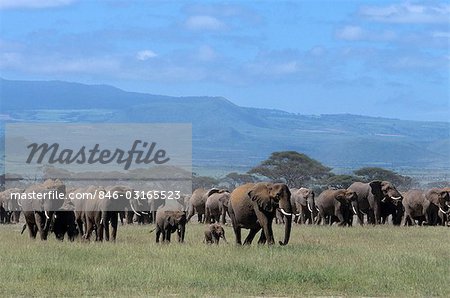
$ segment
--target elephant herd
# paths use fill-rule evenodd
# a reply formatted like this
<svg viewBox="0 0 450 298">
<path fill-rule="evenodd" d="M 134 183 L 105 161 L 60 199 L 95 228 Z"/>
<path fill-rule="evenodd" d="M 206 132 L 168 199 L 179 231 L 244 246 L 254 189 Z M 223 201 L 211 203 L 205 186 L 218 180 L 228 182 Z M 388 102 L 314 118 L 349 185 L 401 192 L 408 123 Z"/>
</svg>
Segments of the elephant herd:
<svg viewBox="0 0 450 298">
<path fill-rule="evenodd" d="M 166 202 L 156 208 L 153 201 L 144 198 L 140 200 L 128 199 L 127 193 L 134 191 L 127 186 L 113 186 L 109 187 L 91 186 L 67 191 L 62 180 L 49 180 L 33 185 L 24 190 L 8 189 L 0 193 L 1 221 L 18 223 L 21 211 L 26 222 L 22 232 L 27 228 L 31 238 L 35 238 L 39 232 L 40 239 L 46 240 L 49 232 L 53 232 L 58 240 L 63 240 L 66 234 L 71 241 L 78 237 L 88 242 L 94 233 L 96 241 L 116 240 L 119 219 L 135 217 L 138 221 L 147 216 L 155 225 L 156 242 L 169 242 L 172 233 L 177 233 L 179 243 L 184 241 L 186 225 L 195 214 L 199 223 L 206 223 L 204 243 L 217 243 L 222 238 L 226 242 L 223 226 L 230 220 L 237 244 L 251 244 L 255 236 L 260 231 L 258 244 L 275 244 L 272 222 L 284 224 L 284 238 L 277 242 L 281 245 L 288 245 L 293 224 L 306 224 L 352 226 L 355 218 L 358 224 L 385 224 L 390 217 L 393 225 L 450 225 L 450 188 L 435 188 L 427 190 L 411 190 L 401 194 L 393 184 L 387 181 L 373 181 L 368 183 L 356 182 L 346 189 L 327 189 L 316 196 L 312 189 L 304 188 L 289 188 L 286 184 L 264 182 L 243 184 L 232 191 L 217 188 L 193 190 L 192 195 L 172 203 Z M 50 191 L 71 195 L 92 194 L 91 200 L 14 200 L 10 194 L 14 192 L 36 193 Z M 116 195 L 114 200 L 103 200 L 101 194 L 112 193 Z M 248 229 L 249 233 L 242 243 L 241 229 Z"/>
</svg>

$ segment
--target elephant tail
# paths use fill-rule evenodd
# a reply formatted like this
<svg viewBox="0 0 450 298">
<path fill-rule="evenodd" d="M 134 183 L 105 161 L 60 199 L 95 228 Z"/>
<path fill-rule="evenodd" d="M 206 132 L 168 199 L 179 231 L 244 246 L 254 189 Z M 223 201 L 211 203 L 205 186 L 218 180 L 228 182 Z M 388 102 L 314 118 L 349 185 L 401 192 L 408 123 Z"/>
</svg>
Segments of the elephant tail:
<svg viewBox="0 0 450 298">
<path fill-rule="evenodd" d="M 156 230 L 156 226 L 155 228 L 149 231 L 149 233 L 152 233 Z"/>
<path fill-rule="evenodd" d="M 23 234 L 27 226 L 28 225 L 24 224 L 21 232 L 21 236 Z"/>
</svg>

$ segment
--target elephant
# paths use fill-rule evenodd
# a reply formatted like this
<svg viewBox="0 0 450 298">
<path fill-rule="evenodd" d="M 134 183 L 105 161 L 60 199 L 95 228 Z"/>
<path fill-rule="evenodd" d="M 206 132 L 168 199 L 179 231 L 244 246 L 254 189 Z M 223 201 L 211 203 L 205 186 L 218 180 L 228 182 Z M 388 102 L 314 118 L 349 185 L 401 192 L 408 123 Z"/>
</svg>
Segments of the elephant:
<svg viewBox="0 0 450 298">
<path fill-rule="evenodd" d="M 313 190 L 306 188 L 302 188 L 298 189 L 291 189 L 291 204 L 296 207 L 293 208 L 295 213 L 300 213 L 299 219 L 301 224 L 306 224 L 304 223 L 312 224 L 314 221 L 314 217 L 316 213 L 315 202 L 315 194 Z"/>
<path fill-rule="evenodd" d="M 318 216 L 315 224 L 321 224 L 323 219 L 328 218 L 329 225 L 332 225 L 335 220 L 339 221 L 338 225 L 341 226 L 347 225 L 351 227 L 353 214 L 351 206 L 353 202 L 357 200 L 357 196 L 355 192 L 351 190 L 347 189 L 327 189 L 320 194 L 315 202 L 318 210 Z"/>
<path fill-rule="evenodd" d="M 392 218 L 392 224 L 398 226 L 400 225 L 403 217 L 404 211 L 403 204 L 402 206 L 401 201 L 397 200 L 393 200 L 391 201 L 381 201 L 380 207 L 380 211 L 381 223 L 384 224 L 386 223 L 389 216 L 393 217 Z"/>
<path fill-rule="evenodd" d="M 53 231 L 55 235 L 58 240 L 63 241 L 66 234 L 67 234 L 69 240 L 73 242 L 78 233 L 77 225 L 76 221 L 75 214 L 74 210 L 75 208 L 72 202 L 66 201 L 60 209 L 54 213 Z"/>
<path fill-rule="evenodd" d="M 128 207 L 139 216 L 137 210 L 141 210 L 141 204 L 140 200 L 133 198 L 134 190 L 126 186 L 115 186 L 104 189 L 98 189 L 98 191 L 94 192 L 94 198 L 89 200 L 85 200 L 83 210 L 86 226 L 86 231 L 83 237 L 84 239 L 89 240 L 94 228 L 97 232 L 96 241 L 103 241 L 103 236 L 104 234 L 106 242 L 110 240 L 109 226 L 111 223 L 111 237 L 114 242 L 116 240 L 118 224 L 118 213 Z"/>
<path fill-rule="evenodd" d="M 245 245 L 250 245 L 258 231 L 262 229 L 258 243 L 272 245 L 275 243 L 272 227 L 272 222 L 275 216 L 276 209 L 279 209 L 286 217 L 284 240 L 279 242 L 280 245 L 287 245 L 290 238 L 292 223 L 292 215 L 291 195 L 290 191 L 286 184 L 280 183 L 273 183 L 262 182 L 258 183 L 247 183 L 236 188 L 231 194 L 228 211 L 231 218 L 234 232 L 236 240 L 236 244 L 242 245 L 241 238 L 241 228 L 250 229 L 250 231 L 244 242 Z"/>
<path fill-rule="evenodd" d="M 224 242 L 227 243 L 227 241 L 225 237 L 225 231 L 223 227 L 219 224 L 215 223 L 210 225 L 205 229 L 205 236 L 204 243 L 209 244 L 215 243 L 217 246 L 219 243 L 220 238 L 223 238 Z"/>
<path fill-rule="evenodd" d="M 199 189 L 194 190 L 189 200 L 188 211 L 188 216 L 187 221 L 189 222 L 192 217 L 196 212 L 198 216 L 198 222 L 201 223 L 204 221 L 203 216 L 205 213 L 205 206 L 208 195 L 207 196 L 208 192 L 207 190 L 202 188 L 197 188 Z"/>
<path fill-rule="evenodd" d="M 352 205 L 353 210 L 357 215 L 359 224 L 363 225 L 364 220 L 363 216 L 367 214 L 367 222 L 373 224 L 381 224 L 381 202 L 398 201 L 402 201 L 402 196 L 391 182 L 376 180 L 368 183 L 355 182 L 347 189 L 354 191 L 357 195 L 357 201 L 353 202 Z"/>
<path fill-rule="evenodd" d="M 3 215 L 2 223 L 18 223 L 20 215 L 22 208 L 20 197 L 24 190 L 19 188 L 9 188 L 0 193 L 0 205 L 2 209 Z"/>
<path fill-rule="evenodd" d="M 435 225 L 439 223 L 438 211 L 447 214 L 449 209 L 450 201 L 450 193 L 445 189 L 433 188 L 426 191 L 418 190 L 411 190 L 405 193 L 402 203 L 405 211 L 402 225 L 415 225 L 415 219 L 422 216 L 425 217 L 424 225 Z M 443 222 L 441 222 L 442 226 Z"/>
<path fill-rule="evenodd" d="M 178 242 L 183 243 L 185 235 L 185 228 L 187 221 L 187 216 L 186 211 L 178 210 L 169 210 L 164 207 L 157 210 L 155 224 L 156 222 L 156 227 L 149 232 L 156 230 L 156 243 L 160 243 L 161 234 L 162 236 L 162 242 L 170 242 L 171 234 L 176 231 L 178 236 Z"/>
<path fill-rule="evenodd" d="M 25 189 L 24 194 L 28 196 L 32 195 L 33 193 L 37 196 L 38 194 L 43 196 L 44 199 L 31 199 L 23 200 L 22 207 L 27 227 L 29 232 L 30 238 L 34 239 L 39 231 L 41 241 L 42 240 L 46 240 L 52 223 L 54 212 L 62 207 L 65 199 L 50 199 L 48 198 L 49 194 L 54 194 L 56 198 L 60 195 L 64 198 L 66 193 L 66 188 L 63 182 L 57 178 L 56 180 L 48 179 L 41 184 L 35 184 Z M 45 199 L 46 195 L 48 199 Z"/>
<path fill-rule="evenodd" d="M 205 205 L 205 222 L 207 223 L 216 222 L 220 222 L 220 218 L 222 224 L 226 224 L 226 214 L 228 211 L 228 207 L 230 196 L 230 192 L 225 189 L 213 189 L 208 192 L 208 196 Z"/>
</svg>

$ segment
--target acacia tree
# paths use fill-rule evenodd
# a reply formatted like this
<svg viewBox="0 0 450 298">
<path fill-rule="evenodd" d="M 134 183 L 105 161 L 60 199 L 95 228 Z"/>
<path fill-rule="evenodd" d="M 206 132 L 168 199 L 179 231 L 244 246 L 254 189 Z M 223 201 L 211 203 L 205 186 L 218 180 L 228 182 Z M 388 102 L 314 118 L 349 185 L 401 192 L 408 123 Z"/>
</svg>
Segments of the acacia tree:
<svg viewBox="0 0 450 298">
<path fill-rule="evenodd" d="M 323 165 L 319 162 L 311 158 L 304 154 L 293 151 L 284 151 L 282 152 L 273 152 L 269 158 L 256 167 L 250 170 L 248 173 L 261 175 L 275 181 L 282 181 L 288 185 L 288 187 L 300 187 L 309 185 L 312 182 L 319 179 L 323 179 L 331 175 L 331 169 Z"/>
<path fill-rule="evenodd" d="M 394 184 L 397 188 L 402 189 L 409 189 L 415 185 L 415 181 L 411 177 L 407 176 L 403 176 L 395 172 L 385 169 L 377 167 L 365 167 L 358 170 L 354 171 L 355 174 L 361 177 L 365 181 L 367 182 L 375 180 L 382 180 L 389 181 Z"/>
<path fill-rule="evenodd" d="M 240 185 L 247 183 L 253 183 L 258 181 L 258 178 L 253 175 L 249 174 L 243 174 L 235 172 L 231 172 L 221 179 L 221 182 L 224 182 L 228 184 L 231 188 L 235 188 L 239 186 Z"/>
</svg>

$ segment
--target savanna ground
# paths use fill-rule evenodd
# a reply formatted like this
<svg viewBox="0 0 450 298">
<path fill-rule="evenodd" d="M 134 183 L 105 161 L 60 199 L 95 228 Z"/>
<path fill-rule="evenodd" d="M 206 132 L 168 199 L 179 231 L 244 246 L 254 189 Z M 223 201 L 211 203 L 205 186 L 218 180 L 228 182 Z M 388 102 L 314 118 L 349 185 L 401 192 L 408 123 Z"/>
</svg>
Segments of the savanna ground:
<svg viewBox="0 0 450 298">
<path fill-rule="evenodd" d="M 277 245 L 272 247 L 253 245 L 249 247 L 238 247 L 234 245 L 234 237 L 231 227 L 225 227 L 229 245 L 209 246 L 202 243 L 204 226 L 193 223 L 187 226 L 186 243 L 182 245 L 175 243 L 155 245 L 155 234 L 148 234 L 152 226 L 119 226 L 117 243 L 107 243 L 57 242 L 53 236 L 46 242 L 30 240 L 26 234 L 20 235 L 21 225 L 0 225 L 0 297 L 13 296 L 217 296 L 401 296 L 450 296 L 450 228 L 440 227 L 415 227 L 403 228 L 388 226 L 343 228 L 337 227 L 294 226 L 290 244 L 284 247 Z M 275 226 L 275 236 L 279 240 L 283 234 L 283 226 Z"/>
</svg>

